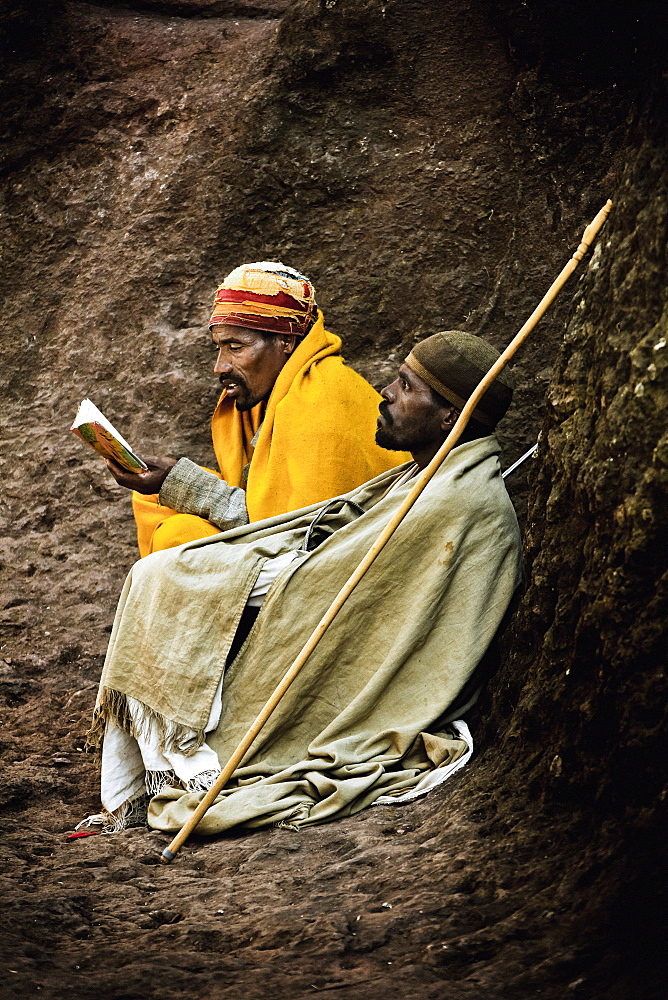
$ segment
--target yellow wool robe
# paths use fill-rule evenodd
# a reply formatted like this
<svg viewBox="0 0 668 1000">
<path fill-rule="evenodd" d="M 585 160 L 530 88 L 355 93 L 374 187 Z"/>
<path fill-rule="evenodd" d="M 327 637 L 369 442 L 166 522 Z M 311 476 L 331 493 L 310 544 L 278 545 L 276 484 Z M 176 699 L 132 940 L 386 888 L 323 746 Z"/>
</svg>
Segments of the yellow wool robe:
<svg viewBox="0 0 668 1000">
<path fill-rule="evenodd" d="M 250 463 L 246 488 L 249 522 L 279 515 L 342 494 L 411 458 L 407 453 L 383 450 L 374 443 L 380 396 L 360 375 L 346 365 L 340 354 L 341 339 L 325 330 L 321 311 L 314 325 L 287 360 L 267 402 L 241 413 L 223 391 L 212 419 L 212 440 L 221 478 L 234 488 L 242 485 L 244 467 Z M 219 533 L 221 529 L 196 515 L 180 514 L 158 503 L 157 495 L 132 494 L 140 556 Z M 250 443 L 262 424 L 255 450 Z"/>
</svg>

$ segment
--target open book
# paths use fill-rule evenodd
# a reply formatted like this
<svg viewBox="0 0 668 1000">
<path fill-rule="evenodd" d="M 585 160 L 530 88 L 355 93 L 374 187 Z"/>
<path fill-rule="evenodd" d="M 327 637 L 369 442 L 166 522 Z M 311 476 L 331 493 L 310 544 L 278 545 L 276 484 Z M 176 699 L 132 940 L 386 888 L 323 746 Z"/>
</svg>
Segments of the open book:
<svg viewBox="0 0 668 1000">
<path fill-rule="evenodd" d="M 132 450 L 129 445 L 102 413 L 87 397 L 80 405 L 75 419 L 71 427 L 72 431 L 100 454 L 114 460 L 126 470 L 134 473 L 145 471 L 148 467 Z"/>
</svg>

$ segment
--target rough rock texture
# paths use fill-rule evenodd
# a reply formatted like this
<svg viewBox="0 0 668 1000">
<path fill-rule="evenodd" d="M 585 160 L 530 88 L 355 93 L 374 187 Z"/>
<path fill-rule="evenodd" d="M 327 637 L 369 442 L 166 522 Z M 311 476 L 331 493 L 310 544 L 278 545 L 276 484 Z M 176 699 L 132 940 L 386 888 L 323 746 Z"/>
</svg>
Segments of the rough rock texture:
<svg viewBox="0 0 668 1000">
<path fill-rule="evenodd" d="M 2 360 L 3 593 L 0 691 L 6 703 L 0 739 L 0 799 L 6 826 L 3 995 L 119 998 L 304 996 L 335 989 L 352 998 L 444 996 L 646 998 L 661 996 L 655 854 L 662 839 L 660 749 L 666 532 L 666 163 L 654 9 L 565 2 L 381 0 L 148 0 L 126 4 L 28 1 L 2 4 L 4 165 Z M 381 386 L 416 335 L 459 325 L 502 346 L 519 326 L 578 241 L 583 226 L 609 195 L 616 207 L 594 257 L 517 360 L 518 403 L 503 432 L 507 462 L 542 434 L 538 457 L 510 488 L 523 514 L 528 480 L 527 589 L 504 641 L 499 669 L 474 720 L 482 751 L 474 765 L 447 788 L 407 811 L 384 808 L 298 836 L 279 830 L 191 846 L 171 869 L 154 866 L 163 837 L 140 831 L 64 845 L 61 832 L 96 807 L 95 775 L 80 751 L 118 590 L 135 551 L 126 497 L 67 428 L 80 397 L 90 394 L 138 447 L 211 461 L 207 424 L 216 394 L 204 324 L 217 279 L 242 259 L 279 257 L 313 276 L 330 328 L 344 337 L 348 360 Z"/>
<path fill-rule="evenodd" d="M 580 938 L 599 939 L 611 966 L 619 959 L 617 978 L 632 995 L 634 977 L 642 990 L 661 992 L 661 955 L 665 925 L 665 882 L 657 875 L 665 861 L 666 815 L 665 805 L 666 625 L 668 606 L 666 501 L 668 494 L 668 301 L 666 296 L 668 217 L 668 157 L 663 137 L 649 129 L 622 173 L 613 222 L 575 296 L 564 344 L 549 393 L 529 511 L 526 551 L 529 585 L 504 641 L 503 666 L 489 688 L 480 716 L 492 786 L 502 790 L 494 798 L 501 832 L 512 820 L 520 781 L 541 812 L 573 838 L 569 864 L 554 886 L 557 897 L 572 902 L 580 898 Z M 643 910 L 642 924 L 627 921 L 629 912 Z M 658 109 L 651 105 L 643 125 Z"/>
<path fill-rule="evenodd" d="M 542 294 L 610 189 L 600 182 L 622 137 L 628 101 L 598 100 L 587 89 L 562 122 L 560 106 L 510 60 L 504 34 L 479 0 L 454 0 L 444 5 L 368 2 L 296 3 L 279 20 L 277 4 L 213 18 L 211 5 L 179 5 L 142 5 L 141 9 L 77 3 L 18 5 L 6 22 L 7 70 L 4 264 L 7 293 L 1 319 L 8 404 L 2 420 L 15 461 L 3 466 L 16 542 L 5 552 L 8 565 L 20 570 L 16 587 L 41 606 L 39 629 L 67 645 L 79 645 L 84 624 L 88 651 L 101 654 L 116 594 L 135 553 L 128 498 L 66 428 L 81 398 L 88 394 L 144 453 L 184 454 L 211 465 L 208 420 L 217 394 L 206 324 L 216 281 L 242 259 L 280 258 L 313 276 L 330 328 L 343 336 L 348 357 L 377 385 L 385 384 L 417 335 L 462 325 L 503 346 Z M 517 404 L 503 431 L 508 463 L 536 440 L 550 367 L 563 330 L 564 301 L 552 313 L 517 363 Z M 39 408 L 41 447 L 34 447 L 34 408 Z M 523 508 L 525 473 L 512 485 Z M 575 146 L 571 135 L 586 121 L 586 140 Z M 26 498 L 26 483 L 44 486 Z M 425 38 L 424 17 L 434 22 Z"/>
</svg>

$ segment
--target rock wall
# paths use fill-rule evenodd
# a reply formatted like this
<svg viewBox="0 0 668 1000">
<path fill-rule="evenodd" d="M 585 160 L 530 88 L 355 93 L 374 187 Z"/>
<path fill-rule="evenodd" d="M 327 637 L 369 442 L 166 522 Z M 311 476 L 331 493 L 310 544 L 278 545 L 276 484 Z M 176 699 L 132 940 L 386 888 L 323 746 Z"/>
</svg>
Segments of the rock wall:
<svg viewBox="0 0 668 1000">
<path fill-rule="evenodd" d="M 547 403 L 529 509 L 525 546 L 528 586 L 503 641 L 502 665 L 480 706 L 480 734 L 487 745 L 485 775 L 478 774 L 477 786 L 493 789 L 488 809 L 499 833 L 510 831 L 521 803 L 532 802 L 535 825 L 548 820 L 569 861 L 553 881 L 554 898 L 577 913 L 575 937 L 586 936 L 592 953 L 598 949 L 608 977 L 631 995 L 634 977 L 642 995 L 659 996 L 664 968 L 660 960 L 665 912 L 664 883 L 656 877 L 665 862 L 665 794 L 666 618 L 668 609 L 666 501 L 668 494 L 668 315 L 667 307 L 668 157 L 657 105 L 650 96 L 635 129 L 636 144 L 623 171 L 613 216 L 575 295 Z M 645 916 L 641 927 L 629 925 L 628 914 L 640 908 Z"/>
<path fill-rule="evenodd" d="M 242 259 L 280 258 L 312 275 L 330 328 L 343 336 L 347 358 L 379 387 L 386 383 L 416 336 L 461 326 L 502 346 L 510 339 L 577 243 L 583 226 L 609 194 L 617 146 L 622 144 L 629 96 L 603 97 L 586 87 L 568 104 L 514 59 L 499 12 L 477 0 L 394 2 L 200 3 L 89 4 L 73 1 L 54 4 L 10 4 L 4 23 L 6 69 L 3 263 L 6 283 L 1 323 L 7 403 L 1 418 L 13 459 L 4 458 L 5 517 L 15 539 L 2 545 L 9 582 L 7 620 L 31 650 L 44 638 L 99 657 L 104 648 L 116 595 L 136 552 L 127 496 L 67 429 L 80 399 L 89 394 L 140 451 L 187 455 L 211 465 L 208 422 L 217 393 L 206 325 L 215 283 Z M 535 441 L 566 305 L 561 301 L 516 364 L 517 402 L 502 431 L 507 464 Z M 511 484 L 520 514 L 524 515 L 526 472 Z"/>
</svg>

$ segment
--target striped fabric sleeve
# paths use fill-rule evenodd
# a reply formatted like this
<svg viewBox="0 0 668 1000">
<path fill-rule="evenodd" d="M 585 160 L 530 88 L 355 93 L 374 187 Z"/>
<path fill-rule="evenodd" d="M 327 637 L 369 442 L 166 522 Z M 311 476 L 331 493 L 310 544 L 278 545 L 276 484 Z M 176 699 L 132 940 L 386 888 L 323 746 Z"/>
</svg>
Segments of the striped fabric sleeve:
<svg viewBox="0 0 668 1000">
<path fill-rule="evenodd" d="M 208 472 L 186 458 L 181 458 L 169 473 L 164 482 L 159 495 L 159 502 L 177 512 L 199 516 L 219 527 L 221 531 L 247 524 L 249 520 L 246 504 L 246 494 L 243 489 L 229 486 L 225 481 Z"/>
</svg>

